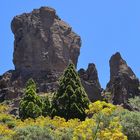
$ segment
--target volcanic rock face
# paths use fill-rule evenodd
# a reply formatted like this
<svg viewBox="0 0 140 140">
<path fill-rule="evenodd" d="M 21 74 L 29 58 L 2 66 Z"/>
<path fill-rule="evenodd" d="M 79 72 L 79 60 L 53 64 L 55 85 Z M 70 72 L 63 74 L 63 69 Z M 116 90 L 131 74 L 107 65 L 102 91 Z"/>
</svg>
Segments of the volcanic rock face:
<svg viewBox="0 0 140 140">
<path fill-rule="evenodd" d="M 102 90 L 99 82 L 98 75 L 95 64 L 91 63 L 88 65 L 88 66 L 87 70 L 81 69 L 78 71 L 80 77 L 82 82 L 82 84 L 86 91 L 90 100 L 93 101 L 101 100 L 101 92 Z"/>
<path fill-rule="evenodd" d="M 14 34 L 15 39 L 14 44 L 14 55 L 13 62 L 15 66 L 15 70 L 6 72 L 4 75 L 0 76 L 0 101 L 17 98 L 23 93 L 23 89 L 25 86 L 25 84 L 29 78 L 33 78 L 37 84 L 38 92 L 50 92 L 55 91 L 58 87 L 58 79 L 71 60 L 77 66 L 78 57 L 80 52 L 81 40 L 77 34 L 73 32 L 71 27 L 57 16 L 55 10 L 51 8 L 46 7 L 42 7 L 39 9 L 35 9 L 30 13 L 26 13 L 19 16 L 14 17 L 11 24 L 12 31 Z"/>
<path fill-rule="evenodd" d="M 12 30 L 15 36 L 14 49 L 14 58 L 13 60 L 15 67 L 16 70 L 25 72 L 28 71 L 34 72 L 35 71 L 56 71 L 63 72 L 71 59 L 75 66 L 77 65 L 78 57 L 80 52 L 81 40 L 79 36 L 75 33 L 74 33 L 69 25 L 63 21 L 56 15 L 56 11 L 53 9 L 46 7 L 41 7 L 40 9 L 34 10 L 30 13 L 14 17 L 14 18 L 11 25 Z"/>
<path fill-rule="evenodd" d="M 114 104 L 122 104 L 125 106 L 123 107 L 128 107 L 127 104 L 128 99 L 133 97 L 136 96 L 140 95 L 139 86 L 139 81 L 136 76 L 132 70 L 127 64 L 125 60 L 123 60 L 120 54 L 121 53 L 117 53 L 113 55 L 110 60 L 110 81 L 107 85 L 106 92 L 110 92 L 112 97 L 111 97 Z"/>
</svg>

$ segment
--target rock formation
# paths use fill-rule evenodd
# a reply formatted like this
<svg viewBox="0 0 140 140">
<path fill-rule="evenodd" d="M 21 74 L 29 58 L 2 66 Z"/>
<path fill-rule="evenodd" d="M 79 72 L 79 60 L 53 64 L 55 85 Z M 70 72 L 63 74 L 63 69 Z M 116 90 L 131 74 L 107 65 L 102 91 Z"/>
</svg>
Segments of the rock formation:
<svg viewBox="0 0 140 140">
<path fill-rule="evenodd" d="M 140 95 L 139 86 L 139 81 L 136 76 L 132 70 L 127 64 L 125 60 L 123 60 L 120 54 L 118 52 L 112 56 L 110 60 L 110 80 L 108 84 L 107 85 L 106 92 L 109 92 L 111 96 L 112 102 L 115 104 L 121 104 L 128 108 L 128 107 L 127 103 L 129 98 Z"/>
<path fill-rule="evenodd" d="M 19 16 L 14 17 L 11 24 L 11 28 L 15 38 L 14 47 L 13 62 L 15 66 L 15 70 L 6 72 L 3 76 L 0 77 L 0 100 L 2 101 L 6 99 L 14 99 L 17 97 L 21 96 L 24 87 L 27 80 L 32 77 L 36 81 L 38 88 L 38 92 L 48 92 L 57 90 L 58 85 L 57 81 L 63 71 L 71 60 L 77 66 L 78 57 L 80 53 L 81 41 L 80 37 L 75 33 L 73 32 L 71 27 L 57 16 L 56 12 L 54 9 L 47 7 L 41 7 L 40 9 L 36 9 L 29 13 L 25 13 Z"/>
<path fill-rule="evenodd" d="M 101 100 L 102 96 L 101 98 L 101 92 L 102 90 L 99 82 L 98 75 L 95 64 L 91 63 L 88 65 L 88 66 L 87 70 L 81 69 L 78 71 L 79 75 L 81 79 L 82 84 L 86 91 L 90 100 L 93 101 Z"/>
<path fill-rule="evenodd" d="M 37 84 L 39 94 L 40 93 L 46 93 L 55 91 L 58 87 L 58 80 L 64 70 L 71 60 L 77 67 L 78 57 L 80 53 L 81 39 L 77 34 L 73 32 L 71 27 L 57 16 L 55 10 L 51 8 L 46 7 L 42 7 L 39 9 L 34 10 L 30 13 L 26 13 L 19 16 L 14 17 L 11 24 L 12 31 L 14 34 L 15 39 L 14 43 L 14 47 L 13 62 L 15 66 L 15 70 L 11 70 L 7 72 L 2 76 L 0 78 L 0 102 L 11 99 L 15 100 L 14 106 L 18 105 L 19 98 L 23 95 L 23 89 L 25 86 L 26 81 L 30 78 L 33 78 Z M 101 87 L 99 83 L 97 72 L 94 64 L 89 64 L 87 71 L 83 69 L 79 70 L 79 74 L 81 78 L 84 87 L 90 99 L 93 101 L 101 99 Z"/>
<path fill-rule="evenodd" d="M 75 65 L 77 65 L 78 57 L 80 52 L 81 40 L 79 36 L 75 33 L 73 32 L 71 27 L 66 23 L 59 18 L 56 14 L 56 12 L 54 9 L 46 7 L 42 7 L 39 9 L 33 10 L 32 12 L 27 14 L 23 14 L 19 16 L 14 17 L 14 18 L 11 25 L 12 30 L 15 36 L 14 49 L 14 58 L 13 60 L 15 67 L 16 70 L 21 72 L 22 71 L 24 72 L 29 71 L 33 72 L 34 71 L 56 71 L 63 72 L 71 59 Z"/>
</svg>

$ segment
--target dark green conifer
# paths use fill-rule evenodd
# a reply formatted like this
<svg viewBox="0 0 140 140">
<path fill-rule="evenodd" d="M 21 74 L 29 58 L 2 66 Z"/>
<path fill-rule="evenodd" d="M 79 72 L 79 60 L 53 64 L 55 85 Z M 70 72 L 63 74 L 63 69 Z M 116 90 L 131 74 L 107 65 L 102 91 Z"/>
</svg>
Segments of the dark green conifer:
<svg viewBox="0 0 140 140">
<path fill-rule="evenodd" d="M 49 116 L 50 116 L 51 110 L 51 103 L 48 96 L 45 97 L 44 96 L 42 100 L 43 102 L 42 114 L 44 117 Z"/>
<path fill-rule="evenodd" d="M 84 120 L 86 116 L 85 111 L 85 109 L 87 109 L 89 104 L 89 100 L 85 91 L 81 83 L 78 73 L 76 72 L 74 64 L 70 63 L 67 69 L 65 70 L 63 75 L 60 79 L 59 84 L 59 88 L 57 92 L 54 97 L 53 102 L 52 117 L 57 116 L 63 117 L 67 120 L 75 118 L 79 118 L 80 120 Z"/>
<path fill-rule="evenodd" d="M 25 119 L 30 117 L 31 118 L 35 118 L 41 115 L 42 115 L 42 109 L 43 105 L 41 100 L 39 96 L 36 93 L 36 85 L 33 79 L 29 79 L 27 83 L 26 82 L 25 94 L 21 101 L 20 100 L 19 115 L 21 119 Z"/>
</svg>

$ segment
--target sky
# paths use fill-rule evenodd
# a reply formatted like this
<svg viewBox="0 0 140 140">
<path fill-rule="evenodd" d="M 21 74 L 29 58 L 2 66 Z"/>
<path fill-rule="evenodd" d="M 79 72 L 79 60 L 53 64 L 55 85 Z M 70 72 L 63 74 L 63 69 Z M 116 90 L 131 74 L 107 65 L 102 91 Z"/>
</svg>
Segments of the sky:
<svg viewBox="0 0 140 140">
<path fill-rule="evenodd" d="M 42 6 L 48 6 L 56 9 L 58 15 L 72 27 L 75 32 L 81 36 L 82 42 L 81 52 L 79 57 L 78 64 L 78 69 L 83 68 L 87 69 L 88 63 L 95 63 L 97 68 L 100 82 L 104 89 L 110 77 L 109 60 L 112 55 L 117 52 L 120 52 L 123 58 L 127 61 L 128 65 L 132 68 L 137 77 L 140 78 L 140 7 L 140 0 L 1 0 L 0 3 L 0 75 L 9 70 L 15 68 L 12 61 L 13 57 L 14 39 L 13 34 L 11 30 L 11 21 L 14 16 L 30 12 L 34 9 L 39 8 Z"/>
</svg>

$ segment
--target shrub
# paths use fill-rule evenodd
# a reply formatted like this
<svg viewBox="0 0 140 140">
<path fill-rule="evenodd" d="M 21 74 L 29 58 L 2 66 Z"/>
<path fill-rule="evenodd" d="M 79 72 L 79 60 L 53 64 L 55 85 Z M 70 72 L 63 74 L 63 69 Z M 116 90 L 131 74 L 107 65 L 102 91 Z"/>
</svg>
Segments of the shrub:
<svg viewBox="0 0 140 140">
<path fill-rule="evenodd" d="M 14 116 L 12 116 L 9 114 L 0 113 L 0 123 L 8 127 L 9 128 L 14 128 L 16 124 L 15 125 L 16 120 Z"/>
<path fill-rule="evenodd" d="M 9 127 L 8 125 L 12 126 L 14 124 L 9 124 L 10 119 L 8 119 L 13 117 L 12 116 L 0 122 L 0 139 L 3 140 L 46 140 L 44 139 L 53 140 L 81 140 L 79 139 L 86 140 L 127 140 L 127 138 L 122 132 L 122 127 L 120 123 L 119 112 L 121 112 L 120 107 L 118 110 L 118 107 L 111 104 L 104 102 L 98 101 L 90 104 L 88 110 L 86 110 L 87 114 L 90 116 L 86 118 L 85 121 L 81 121 L 78 119 L 71 119 L 67 121 L 63 118 L 55 116 L 52 120 L 50 117 L 45 117 L 41 116 L 34 119 L 33 118 L 29 118 L 22 121 L 21 119 L 17 119 L 13 118 L 15 121 L 15 127 Z M 139 131 L 138 127 L 137 129 L 137 133 Z M 4 119 L 5 118 L 6 114 L 4 115 Z M 0 116 L 2 115 L 0 112 Z M 3 120 L 3 116 L 2 118 L 1 120 Z M 139 124 L 136 125 L 139 126 Z"/>
<path fill-rule="evenodd" d="M 49 129 L 38 127 L 40 126 L 28 126 L 26 127 L 17 129 L 16 132 L 15 136 L 14 134 L 13 136 L 13 140 L 55 140 L 49 130 Z"/>
<path fill-rule="evenodd" d="M 74 64 L 70 63 L 68 67 L 65 71 L 63 75 L 60 79 L 59 84 L 59 88 L 56 94 L 54 95 L 53 104 L 52 116 L 58 116 L 63 117 L 67 120 L 74 118 L 78 118 L 82 120 L 84 120 L 86 116 L 85 111 L 86 108 L 87 110 L 89 103 L 89 101 L 86 93 L 83 87 L 82 86 L 80 79 L 78 75 L 78 74 L 75 69 Z"/>
<path fill-rule="evenodd" d="M 126 110 L 122 112 L 121 117 L 121 122 L 123 129 L 124 134 L 125 134 L 127 135 L 129 140 L 140 140 L 140 112 L 133 112 Z"/>
<path fill-rule="evenodd" d="M 9 108 L 8 106 L 1 104 L 0 105 L 0 113 L 2 113 L 6 112 Z"/>
<path fill-rule="evenodd" d="M 87 123 L 87 128 L 85 129 L 86 131 L 80 134 L 80 135 L 83 134 L 82 138 L 84 137 L 88 137 L 92 135 L 92 139 L 95 140 L 127 140 L 127 136 L 124 135 L 122 131 L 122 127 L 120 121 L 120 119 L 118 115 L 118 110 L 120 111 L 120 107 L 119 110 L 118 107 L 110 103 L 107 103 L 103 101 L 97 101 L 93 103 L 92 102 L 89 106 L 89 109 L 87 110 L 86 111 L 90 119 L 88 120 L 91 121 L 91 120 L 94 122 Z M 88 133 L 89 132 L 92 133 L 88 135 L 87 135 Z M 86 122 L 87 121 L 83 122 L 86 123 Z M 90 130 L 88 131 L 88 128 Z"/>
<path fill-rule="evenodd" d="M 112 96 L 111 92 L 104 92 L 102 96 L 103 96 L 103 100 L 109 103 L 112 103 Z"/>
<path fill-rule="evenodd" d="M 43 106 L 42 102 L 40 98 L 36 93 L 36 85 L 34 81 L 32 80 L 34 79 L 29 79 L 26 85 L 25 94 L 23 98 L 20 102 L 19 111 L 19 115 L 21 119 L 25 119 L 29 117 L 32 118 L 36 118 L 41 115 L 42 115 L 42 106 Z"/>
<path fill-rule="evenodd" d="M 0 139 L 3 140 L 11 140 L 12 135 L 15 133 L 12 129 L 9 129 L 6 125 L 0 124 Z"/>
<path fill-rule="evenodd" d="M 128 101 L 130 108 L 134 111 L 139 111 L 140 113 L 140 97 L 139 96 L 137 96 L 133 98 L 130 98 Z"/>
</svg>

